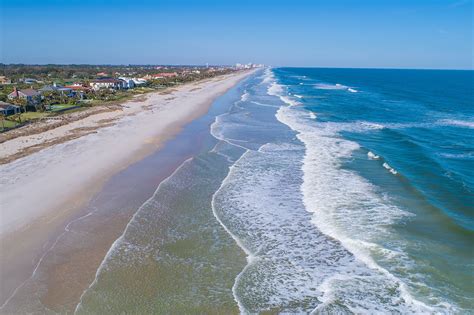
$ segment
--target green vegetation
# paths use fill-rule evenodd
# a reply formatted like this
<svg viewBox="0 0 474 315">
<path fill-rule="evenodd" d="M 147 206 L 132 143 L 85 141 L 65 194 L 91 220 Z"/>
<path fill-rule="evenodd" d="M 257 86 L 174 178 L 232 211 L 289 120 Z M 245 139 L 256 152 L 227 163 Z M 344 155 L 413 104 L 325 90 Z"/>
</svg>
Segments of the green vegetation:
<svg viewBox="0 0 474 315">
<path fill-rule="evenodd" d="M 27 112 L 21 114 L 21 121 L 24 122 L 37 119 L 43 118 L 48 116 L 48 113 L 44 112 Z"/>
<path fill-rule="evenodd" d="M 0 122 L 0 126 L 1 130 L 4 130 L 13 128 L 17 126 L 19 124 L 15 121 L 8 120 L 2 117 Z"/>
<path fill-rule="evenodd" d="M 68 109 L 77 108 L 78 105 L 70 104 L 57 104 L 53 105 L 50 105 L 50 107 L 48 110 L 48 111 L 53 112 L 60 112 L 68 110 Z"/>
<path fill-rule="evenodd" d="M 3 131 L 23 125 L 32 121 L 40 119 L 48 116 L 49 114 L 50 113 L 42 112 L 28 112 L 24 113 L 7 116 L 6 117 L 2 115 L 0 118 L 0 130 Z"/>
</svg>

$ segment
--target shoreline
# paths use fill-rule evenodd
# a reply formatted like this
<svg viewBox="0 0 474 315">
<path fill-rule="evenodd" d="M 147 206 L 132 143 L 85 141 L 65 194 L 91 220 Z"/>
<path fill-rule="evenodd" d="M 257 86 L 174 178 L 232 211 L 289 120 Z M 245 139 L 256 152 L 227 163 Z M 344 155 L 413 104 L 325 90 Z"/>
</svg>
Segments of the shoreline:
<svg viewBox="0 0 474 315">
<path fill-rule="evenodd" d="M 181 86 L 167 94 L 152 93 L 139 107 L 148 106 L 144 111 L 138 111 L 130 115 L 124 115 L 116 120 L 115 124 L 99 129 L 95 132 L 45 149 L 7 164 L 0 165 L 3 169 L 7 168 L 9 174 L 16 167 L 18 172 L 27 178 L 25 163 L 50 158 L 57 162 L 47 151 L 60 151 L 53 153 L 60 154 L 70 149 L 78 151 L 76 147 L 89 148 L 98 142 L 87 143 L 86 138 L 102 138 L 103 142 L 111 141 L 106 147 L 115 150 L 115 155 L 124 154 L 113 158 L 114 162 L 107 165 L 95 161 L 96 173 L 92 174 L 89 166 L 85 167 L 91 176 L 89 180 L 79 179 L 86 176 L 83 170 L 69 170 L 69 183 L 76 187 L 73 189 L 63 182 L 59 196 L 53 200 L 43 199 L 43 211 L 39 210 L 41 203 L 34 212 L 27 213 L 28 220 L 9 220 L 17 225 L 11 233 L 2 219 L 1 233 L 2 251 L 11 253 L 2 259 L 2 279 L 9 275 L 11 279 L 2 285 L 1 306 L 10 295 L 12 288 L 21 285 L 20 279 L 24 281 L 30 278 L 32 270 L 39 259 L 43 259 L 44 252 L 50 250 L 67 230 L 67 225 L 73 221 L 89 215 L 84 205 L 92 202 L 92 197 L 100 190 L 108 179 L 154 152 L 159 151 L 165 142 L 179 133 L 185 125 L 206 113 L 215 99 L 224 93 L 253 72 L 243 72 Z M 59 165 L 60 171 L 66 171 L 63 164 L 75 168 L 80 161 L 87 163 L 89 158 L 104 159 L 110 156 L 94 151 L 87 154 L 79 152 L 80 157 L 69 160 L 67 155 Z M 147 124 L 146 133 L 132 131 L 132 135 L 127 136 L 122 140 L 128 145 L 122 146 L 109 135 L 126 130 L 130 131 L 134 124 Z M 121 231 L 123 222 L 129 222 L 126 215 L 110 228 Z M 30 199 L 12 206 L 15 210 L 21 209 L 22 204 L 38 205 L 38 203 Z M 11 252 L 9 247 L 14 248 L 7 240 L 14 240 L 18 244 L 20 239 L 22 246 Z M 48 179 L 55 181 L 64 175 L 56 170 Z M 20 189 L 23 182 L 20 178 L 12 183 L 16 189 Z M 49 292 L 51 305 L 55 305 L 58 298 Z M 13 200 L 7 196 L 6 201 L 2 198 L 1 203 L 5 205 Z M 54 163 L 46 163 L 45 169 L 54 168 Z M 0 190 L 5 190 L 6 183 L 2 180 Z M 45 181 L 33 180 L 37 186 Z M 107 242 L 114 241 L 113 237 L 101 245 L 105 247 Z M 156 118 L 164 125 L 156 126 Z M 50 286 L 58 285 L 57 281 L 53 281 Z M 70 131 L 77 126 L 68 126 Z M 99 251 L 95 257 L 102 257 Z M 56 289 L 56 295 L 62 293 Z M 18 264 L 18 259 L 24 263 Z M 94 122 L 98 121 L 96 116 Z"/>
</svg>

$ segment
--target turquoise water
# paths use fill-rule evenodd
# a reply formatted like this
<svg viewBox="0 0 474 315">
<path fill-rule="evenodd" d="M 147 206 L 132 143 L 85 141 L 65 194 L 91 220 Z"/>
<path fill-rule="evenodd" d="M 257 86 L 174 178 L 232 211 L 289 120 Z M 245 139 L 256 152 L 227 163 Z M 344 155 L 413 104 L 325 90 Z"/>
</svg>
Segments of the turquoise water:
<svg viewBox="0 0 474 315">
<path fill-rule="evenodd" d="M 260 313 L 266 311 L 274 313 L 464 313 L 473 311 L 473 254 L 474 126 L 473 71 L 380 70 L 279 68 L 261 70 L 218 100 L 204 120 L 209 122 L 201 150 L 173 173 L 139 209 L 122 236 L 111 249 L 77 309 L 78 313 Z"/>
</svg>

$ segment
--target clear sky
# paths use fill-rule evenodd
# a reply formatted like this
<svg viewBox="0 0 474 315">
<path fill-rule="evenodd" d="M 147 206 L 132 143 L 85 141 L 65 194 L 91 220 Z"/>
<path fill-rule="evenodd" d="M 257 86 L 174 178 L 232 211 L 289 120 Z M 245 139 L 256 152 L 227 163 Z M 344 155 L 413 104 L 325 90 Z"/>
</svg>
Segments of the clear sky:
<svg viewBox="0 0 474 315">
<path fill-rule="evenodd" d="M 237 62 L 263 63 L 276 66 L 357 67 L 473 69 L 473 0 L 270 0 L 223 0 L 219 1 L 163 0 L 0 0 L 1 28 L 0 62 L 9 63 L 169 64 L 233 64 Z"/>
</svg>

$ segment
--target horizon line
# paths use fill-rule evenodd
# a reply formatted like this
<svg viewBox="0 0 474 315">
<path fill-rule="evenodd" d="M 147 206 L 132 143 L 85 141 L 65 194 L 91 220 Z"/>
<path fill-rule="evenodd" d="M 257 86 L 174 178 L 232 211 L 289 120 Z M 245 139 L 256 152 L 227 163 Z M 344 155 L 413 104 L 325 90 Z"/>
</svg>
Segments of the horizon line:
<svg viewBox="0 0 474 315">
<path fill-rule="evenodd" d="M 154 64 L 150 63 L 140 64 L 132 64 L 134 63 L 125 64 L 82 63 L 6 63 L 0 62 L 0 66 L 70 66 L 107 66 L 111 67 L 118 66 L 155 66 L 178 67 L 226 67 L 232 67 L 236 64 L 165 64 Z M 326 66 L 299 66 L 287 65 L 275 66 L 263 64 L 265 67 L 274 68 L 307 68 L 330 69 L 358 69 L 365 70 L 363 69 L 372 70 L 418 70 L 463 71 L 474 71 L 474 68 L 421 68 L 415 67 L 411 68 L 403 67 L 355 67 Z M 259 63 L 251 63 L 255 65 Z"/>
</svg>

